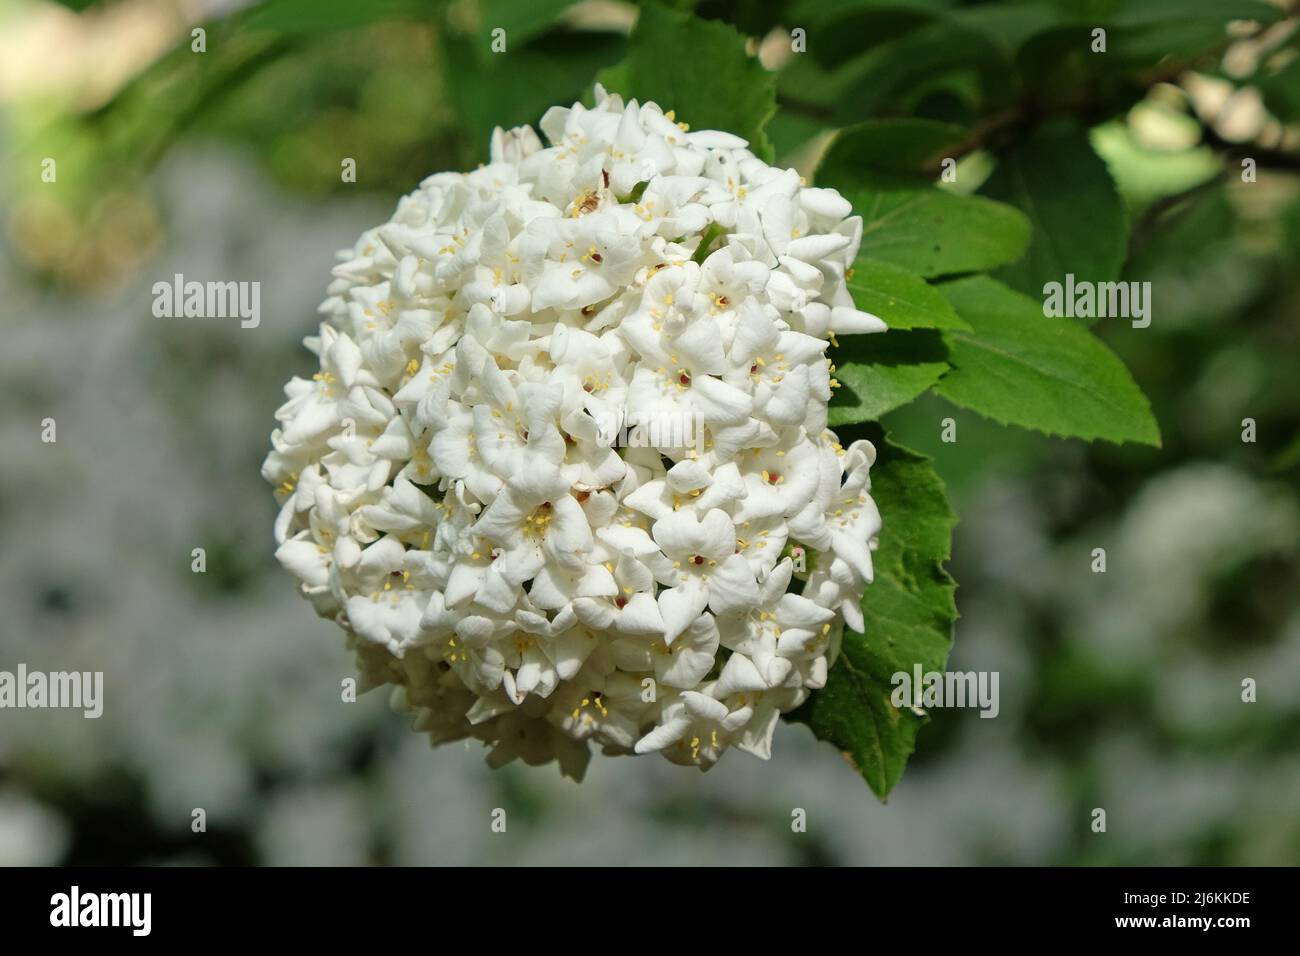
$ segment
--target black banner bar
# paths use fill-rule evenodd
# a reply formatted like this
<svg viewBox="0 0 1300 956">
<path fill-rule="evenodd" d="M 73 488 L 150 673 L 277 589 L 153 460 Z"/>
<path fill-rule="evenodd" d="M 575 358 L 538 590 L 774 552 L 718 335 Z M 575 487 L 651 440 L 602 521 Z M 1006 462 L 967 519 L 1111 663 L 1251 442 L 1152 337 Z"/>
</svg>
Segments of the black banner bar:
<svg viewBox="0 0 1300 956">
<path fill-rule="evenodd" d="M 871 923 L 867 937 L 906 939 L 925 926 L 926 936 L 968 935 L 977 926 L 983 939 L 1040 939 L 1044 930 L 1069 936 L 1185 940 L 1197 936 L 1223 943 L 1260 929 L 1278 931 L 1290 923 L 1296 873 L 1285 869 L 805 869 L 796 873 L 730 869 L 656 870 L 595 866 L 550 871 L 524 870 L 506 873 L 428 869 L 86 869 L 0 870 L 0 912 L 8 941 L 39 935 L 180 941 L 243 942 L 262 926 L 300 942 L 371 942 L 414 931 L 426 920 L 445 916 L 467 930 L 528 934 L 526 927 L 584 926 L 605 916 L 633 929 L 665 907 L 679 912 L 685 926 L 704 927 L 714 917 L 742 930 L 783 921 L 782 908 L 820 922 L 826 934 Z"/>
</svg>

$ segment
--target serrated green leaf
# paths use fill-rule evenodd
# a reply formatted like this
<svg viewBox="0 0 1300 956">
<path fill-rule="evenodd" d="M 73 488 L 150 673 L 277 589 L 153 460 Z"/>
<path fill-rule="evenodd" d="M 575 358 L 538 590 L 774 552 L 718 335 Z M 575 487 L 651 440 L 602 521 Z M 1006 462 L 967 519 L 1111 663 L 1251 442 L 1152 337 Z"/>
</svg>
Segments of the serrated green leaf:
<svg viewBox="0 0 1300 956">
<path fill-rule="evenodd" d="M 714 129 L 731 132 L 748 140 L 753 153 L 768 162 L 773 159 L 773 150 L 763 128 L 776 109 L 775 77 L 746 52 L 745 39 L 730 26 L 648 3 L 643 7 L 629 41 L 626 60 L 600 73 L 599 79 L 608 89 L 642 101 L 655 101 L 666 111 L 672 110 L 694 130 Z"/>
<path fill-rule="evenodd" d="M 1054 435 L 1160 446 L 1159 430 L 1146 399 L 1120 360 L 1098 339 L 1075 320 L 1046 316 L 1041 303 L 1018 293 L 988 277 L 976 276 L 938 286 L 974 332 L 951 331 L 943 333 L 953 368 L 936 386 L 936 392 L 953 402 L 999 422 L 1030 428 Z"/>
<path fill-rule="evenodd" d="M 979 197 L 960 196 L 934 188 L 885 187 L 848 190 L 844 193 L 864 222 L 860 255 L 894 264 L 924 277 L 984 271 L 1019 259 L 1029 242 L 1030 224 L 1022 213 L 1008 205 Z"/>
<path fill-rule="evenodd" d="M 833 427 L 859 422 L 879 420 L 886 413 L 912 401 L 934 385 L 948 369 L 946 349 L 938 333 L 930 330 L 892 331 L 848 338 L 834 356 L 836 367 L 835 376 L 841 386 L 835 390 L 828 411 L 828 423 Z"/>
<path fill-rule="evenodd" d="M 1033 223 L 1033 236 L 1022 259 L 997 271 L 997 277 L 1014 288 L 1031 295 L 1040 295 L 1044 284 L 1053 281 L 1064 282 L 1067 273 L 1072 273 L 1077 281 L 1103 282 L 1117 279 L 1126 254 L 1127 222 L 1123 202 L 1104 162 L 1095 152 L 1086 132 L 1074 125 L 1058 125 L 1042 128 L 1006 153 L 980 192 L 1021 209 Z"/>
<path fill-rule="evenodd" d="M 830 670 L 826 684 L 789 718 L 809 725 L 817 737 L 839 748 L 882 801 L 900 778 L 925 719 L 892 705 L 893 675 L 902 672 L 910 675 L 918 663 L 924 671 L 943 671 L 952 643 L 952 628 L 956 617 L 955 584 L 943 566 L 950 555 L 954 519 L 942 483 L 927 458 L 899 446 L 877 440 L 879 456 L 872 470 L 871 494 L 882 515 L 883 527 L 873 561 L 876 576 L 863 597 L 864 633 L 845 630 L 839 657 Z"/>
<path fill-rule="evenodd" d="M 883 320 L 891 330 L 924 328 L 969 330 L 969 326 L 956 312 L 944 296 L 922 278 L 900 267 L 859 255 L 846 282 L 858 309 L 872 314 Z"/>
<path fill-rule="evenodd" d="M 817 185 L 846 189 L 869 184 L 882 173 L 912 175 L 922 178 L 928 167 L 938 163 L 944 156 L 952 154 L 970 133 L 964 127 L 932 120 L 916 118 L 868 120 L 840 131 L 819 164 L 816 173 Z"/>
</svg>

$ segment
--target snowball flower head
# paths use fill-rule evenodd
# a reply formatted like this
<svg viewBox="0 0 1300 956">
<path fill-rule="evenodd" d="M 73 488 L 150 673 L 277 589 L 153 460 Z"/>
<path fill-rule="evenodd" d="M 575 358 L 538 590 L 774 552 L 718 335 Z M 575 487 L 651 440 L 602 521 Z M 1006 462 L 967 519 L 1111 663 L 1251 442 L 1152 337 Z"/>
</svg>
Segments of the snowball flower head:
<svg viewBox="0 0 1300 956">
<path fill-rule="evenodd" d="M 795 171 L 769 167 L 726 131 L 694 131 L 653 103 L 628 102 L 597 87 L 597 106 L 552 107 L 539 123 L 549 147 L 528 127 L 493 132 L 489 164 L 469 173 L 436 173 L 400 201 L 393 217 L 339 256 L 318 333 L 305 341 L 320 369 L 289 383 L 262 473 L 278 489 L 277 555 L 318 611 L 343 627 L 368 687 L 394 684 L 394 700 L 435 743 L 474 737 L 490 746 L 489 763 L 558 761 L 563 772 L 580 777 L 594 742 L 607 754 L 661 754 L 674 762 L 708 768 L 731 745 L 766 759 L 777 720 L 825 683 L 845 624 L 858 629 L 880 518 L 869 494 L 874 448 L 863 440 L 843 448 L 826 423 L 834 381 L 826 351 L 837 335 L 883 331 L 882 321 L 855 308 L 844 281 L 859 246 L 862 224 L 836 190 L 807 187 Z"/>
</svg>

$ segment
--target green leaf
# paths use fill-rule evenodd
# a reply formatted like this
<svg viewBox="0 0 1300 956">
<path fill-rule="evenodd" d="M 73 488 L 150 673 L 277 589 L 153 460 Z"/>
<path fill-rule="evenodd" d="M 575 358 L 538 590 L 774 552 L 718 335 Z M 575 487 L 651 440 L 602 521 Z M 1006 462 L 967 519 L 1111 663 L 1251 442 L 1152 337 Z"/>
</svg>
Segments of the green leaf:
<svg viewBox="0 0 1300 956">
<path fill-rule="evenodd" d="M 1012 287 L 1031 295 L 1040 295 L 1045 282 L 1064 281 L 1067 273 L 1073 273 L 1077 281 L 1103 282 L 1117 279 L 1126 254 L 1127 224 L 1123 203 L 1105 164 L 1093 149 L 1086 132 L 1074 125 L 1055 125 L 1041 129 L 1006 153 L 981 192 L 1020 208 L 1033 222 L 1033 235 L 1023 259 L 998 271 L 997 276 Z"/>
<path fill-rule="evenodd" d="M 1265 23 L 1274 22 L 1284 14 L 1281 9 L 1265 0 L 1110 0 L 1115 13 L 1103 19 L 1116 26 L 1149 26 L 1196 19 L 1216 20 L 1225 23 L 1233 19 L 1258 20 Z"/>
<path fill-rule="evenodd" d="M 493 128 L 536 123 L 551 105 L 578 100 L 590 87 L 591 76 L 601 67 L 619 61 L 625 49 L 625 38 L 611 33 L 573 33 L 556 31 L 546 35 L 521 48 L 502 55 L 481 59 L 464 37 L 444 35 L 441 46 L 443 70 L 451 100 L 461 120 L 475 160 L 486 160 L 487 142 Z"/>
<path fill-rule="evenodd" d="M 1103 0 L 1091 3 L 1079 0 L 1058 0 L 1054 2 L 1031 1 L 1014 5 L 993 3 L 961 8 L 953 12 L 952 18 L 959 23 L 982 30 L 999 39 L 1011 50 L 1019 49 L 1028 41 L 1065 27 L 1083 27 L 1087 29 L 1071 34 L 1081 39 L 1085 52 L 1092 42 L 1091 30 L 1099 26 L 1114 31 L 1155 28 L 1164 31 L 1194 21 L 1207 21 L 1221 26 L 1234 19 L 1254 19 L 1271 22 L 1281 17 L 1281 11 L 1266 0 Z M 1171 52 L 1166 31 L 1165 53 Z"/>
<path fill-rule="evenodd" d="M 1132 9 L 1088 12 L 1075 0 L 1064 0 L 1069 6 L 1058 26 L 1046 28 L 1023 40 L 1015 55 L 1016 67 L 1025 88 L 1033 91 L 1039 103 L 1068 105 L 1079 102 L 1080 92 L 1086 89 L 1092 115 L 1103 117 L 1125 112 L 1141 94 L 1141 76 L 1148 70 L 1185 60 L 1200 60 L 1224 42 L 1232 8 L 1225 2 L 1218 11 L 1206 14 L 1219 0 L 1189 6 L 1184 14 L 1182 0 L 1159 4 L 1161 11 L 1147 4 L 1135 4 Z M 1093 52 L 1094 29 L 1106 28 L 1106 52 Z M 1267 10 L 1267 5 L 1253 1 L 1235 9 L 1239 12 Z"/>
<path fill-rule="evenodd" d="M 1292 60 L 1280 70 L 1273 74 L 1261 78 L 1257 83 L 1267 108 L 1274 116 L 1285 122 L 1293 120 L 1300 115 L 1300 58 Z"/>
<path fill-rule="evenodd" d="M 776 158 L 776 165 L 784 167 L 794 166 L 798 164 L 788 161 L 788 157 L 809 145 L 825 132 L 823 124 L 818 120 L 787 110 L 777 110 L 765 128 L 765 132 L 772 143 Z"/>
<path fill-rule="evenodd" d="M 766 35 L 774 28 L 787 21 L 785 17 L 791 0 L 734 0 L 732 21 L 738 30 L 748 35 L 761 37 Z"/>
<path fill-rule="evenodd" d="M 836 137 L 819 164 L 816 173 L 817 185 L 843 189 L 870 184 L 878 173 L 911 175 L 933 179 L 934 173 L 929 170 L 947 156 L 952 155 L 969 134 L 965 128 L 952 124 L 920 118 L 898 118 L 866 121 L 844 129 Z"/>
<path fill-rule="evenodd" d="M 857 307 L 882 319 L 890 329 L 938 328 L 943 329 L 969 329 L 944 296 L 918 276 L 895 265 L 860 256 L 854 263 L 846 283 Z"/>
<path fill-rule="evenodd" d="M 835 376 L 841 385 L 834 392 L 828 411 L 828 424 L 834 427 L 853 423 L 878 420 L 886 413 L 912 401 L 934 385 L 948 369 L 946 349 L 938 332 L 927 330 L 893 331 L 850 337 L 835 355 Z"/>
<path fill-rule="evenodd" d="M 233 18 L 241 30 L 269 30 L 281 36 L 313 35 L 355 29 L 389 17 L 407 17 L 427 20 L 432 11 L 431 5 L 423 0 L 371 0 L 363 5 L 350 0 L 268 0 Z M 183 42 L 188 47 L 188 33 Z"/>
<path fill-rule="evenodd" d="M 1030 428 L 1054 435 L 1160 446 L 1159 430 L 1146 399 L 1120 360 L 1098 339 L 1074 320 L 1046 316 L 1041 303 L 1022 295 L 984 275 L 944 284 L 939 289 L 974 330 L 943 332 L 953 368 L 936 386 L 936 392 L 953 402 L 999 422 Z"/>
<path fill-rule="evenodd" d="M 846 630 L 838 659 L 830 669 L 826 685 L 788 718 L 808 724 L 817 737 L 839 747 L 882 801 L 899 780 L 925 719 L 892 705 L 893 676 L 901 671 L 910 675 L 917 664 L 925 671 L 943 671 L 952 643 L 952 628 L 956 617 L 955 584 L 943 566 L 950 555 L 954 519 L 942 483 L 927 457 L 879 440 L 879 456 L 872 470 L 871 494 L 884 519 L 879 547 L 873 556 L 875 579 L 867 588 L 862 602 L 865 634 Z"/>
<path fill-rule="evenodd" d="M 926 277 L 984 271 L 1020 258 L 1030 238 L 1030 224 L 1023 214 L 1012 207 L 980 197 L 961 196 L 933 188 L 884 187 L 844 190 L 856 213 L 864 218 L 860 255 L 890 263 Z"/>
<path fill-rule="evenodd" d="M 1030 2 L 1015 5 L 994 3 L 962 8 L 952 12 L 953 19 L 959 23 L 987 34 L 1009 52 L 1015 51 L 1029 39 L 1061 24 L 1069 19 L 1068 14 L 1050 4 L 1041 2 Z"/>
<path fill-rule="evenodd" d="M 1013 27 L 1017 31 L 1015 63 L 1024 88 L 1033 92 L 1035 102 L 1049 106 L 1056 103 L 1072 111 L 1082 96 L 1092 104 L 1091 115 L 1101 118 L 1125 113 L 1141 93 L 1142 77 L 1150 70 L 1158 71 L 1181 61 L 1202 61 L 1227 39 L 1227 23 L 1233 19 L 1272 21 L 1284 15 L 1279 7 L 1264 0 L 1053 0 L 1051 5 L 1060 21 L 1054 26 L 1037 12 Z M 1106 29 L 1106 52 L 1093 52 L 1094 29 Z M 1036 21 L 1036 29 L 1026 36 L 1022 25 Z M 978 21 L 984 6 L 970 10 Z"/>
<path fill-rule="evenodd" d="M 949 4 L 944 0 L 803 0 L 792 8 L 787 22 L 792 26 L 797 25 L 807 29 L 808 52 L 826 67 L 834 68 L 878 46 L 898 39 L 933 20 Z"/>
<path fill-rule="evenodd" d="M 950 19 L 925 25 L 897 40 L 876 48 L 852 64 L 853 82 L 837 105 L 834 118 L 842 125 L 885 113 L 897 115 L 935 115 L 922 110 L 925 101 L 936 94 L 945 97 L 965 115 L 974 110 L 985 110 L 1012 103 L 1019 90 L 1007 50 L 988 34 Z"/>
<path fill-rule="evenodd" d="M 1271 22 L 1281 17 L 1283 12 L 1266 0 L 1049 0 L 1049 6 L 1054 8 L 1062 18 L 1081 23 L 1088 23 L 1106 27 L 1135 26 L 1174 23 L 1190 19 L 1212 19 L 1224 22 L 1234 19 L 1256 19 Z"/>
<path fill-rule="evenodd" d="M 747 139 L 754 154 L 771 163 L 774 152 L 763 128 L 776 109 L 774 75 L 763 68 L 756 58 L 747 55 L 745 39 L 729 26 L 665 8 L 655 2 L 644 5 L 630 39 L 626 60 L 600 73 L 600 80 L 608 89 L 642 101 L 655 101 L 666 111 L 675 111 L 678 119 L 689 123 L 693 130 L 715 129 L 730 132 Z"/>
<path fill-rule="evenodd" d="M 1300 431 L 1290 441 L 1274 458 L 1270 464 L 1270 470 L 1275 473 L 1286 472 L 1300 466 Z"/>
<path fill-rule="evenodd" d="M 479 53 L 486 56 L 495 55 L 491 51 L 491 35 L 493 30 L 504 29 L 507 51 L 514 51 L 534 37 L 546 32 L 575 0 L 529 0 L 521 3 L 517 0 L 481 0 Z"/>
<path fill-rule="evenodd" d="M 777 94 L 782 107 L 776 115 L 797 111 L 814 119 L 824 128 L 830 117 L 836 113 L 842 98 L 854 81 L 853 70 L 849 68 L 834 70 L 825 68 L 811 55 L 797 54 L 785 63 L 776 74 Z"/>
</svg>

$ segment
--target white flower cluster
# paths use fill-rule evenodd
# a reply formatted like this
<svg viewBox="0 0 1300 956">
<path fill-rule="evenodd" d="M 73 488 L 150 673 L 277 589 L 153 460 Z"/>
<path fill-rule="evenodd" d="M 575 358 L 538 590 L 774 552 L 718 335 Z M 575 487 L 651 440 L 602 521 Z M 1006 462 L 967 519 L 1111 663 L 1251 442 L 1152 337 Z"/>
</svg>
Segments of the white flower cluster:
<svg viewBox="0 0 1300 956">
<path fill-rule="evenodd" d="M 564 773 L 581 775 L 593 740 L 608 753 L 660 752 L 673 761 L 708 768 L 730 744 L 767 758 L 777 718 L 824 684 L 845 622 L 856 628 L 880 518 L 868 491 L 874 448 L 864 440 L 844 449 L 826 426 L 833 367 L 824 353 L 836 334 L 883 331 L 881 320 L 855 309 L 844 280 L 859 244 L 863 224 L 836 190 L 805 187 L 798 174 L 762 163 L 734 134 L 690 129 L 654 104 L 627 103 L 597 87 L 597 107 L 552 108 L 540 122 L 550 148 L 529 127 L 493 132 L 490 163 L 471 173 L 437 173 L 400 202 L 390 222 L 366 233 L 336 266 L 318 335 L 305 342 L 319 358 L 318 373 L 290 381 L 262 473 L 278 487 L 277 554 L 316 607 L 348 631 L 367 685 L 397 684 L 396 701 L 435 742 L 474 737 L 491 745 L 490 763 L 559 761 Z"/>
</svg>

